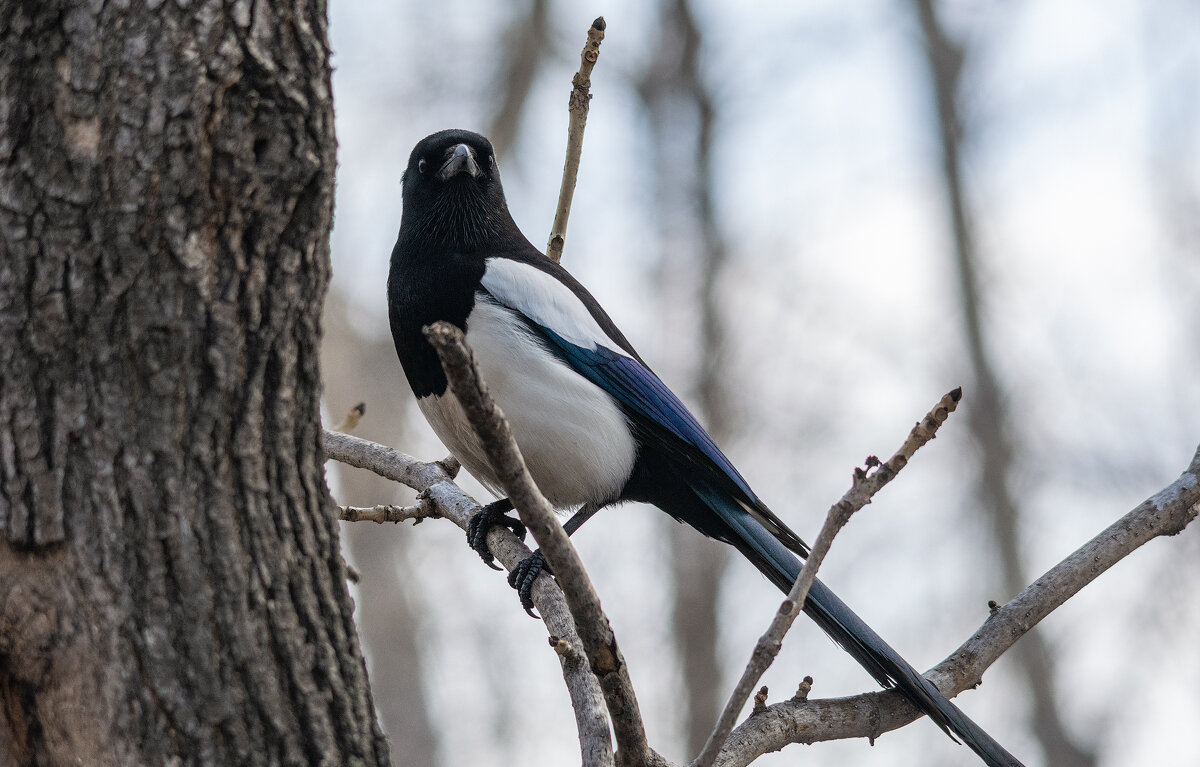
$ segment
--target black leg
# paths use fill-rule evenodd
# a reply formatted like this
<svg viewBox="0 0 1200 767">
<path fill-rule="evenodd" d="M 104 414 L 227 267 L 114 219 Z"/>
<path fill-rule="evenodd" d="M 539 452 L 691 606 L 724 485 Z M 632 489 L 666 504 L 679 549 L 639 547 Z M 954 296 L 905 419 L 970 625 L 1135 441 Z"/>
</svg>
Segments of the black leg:
<svg viewBox="0 0 1200 767">
<path fill-rule="evenodd" d="M 506 512 L 513 510 L 513 505 L 506 497 L 485 506 L 469 520 L 467 535 L 469 545 L 480 555 L 484 562 L 494 569 L 502 569 L 494 564 L 494 558 L 487 545 L 487 536 L 491 529 L 497 525 L 506 527 L 523 540 L 526 533 L 524 525 L 518 520 L 506 516 Z"/>
<path fill-rule="evenodd" d="M 593 504 L 589 503 L 582 506 L 564 525 L 564 529 L 568 536 L 572 535 L 580 526 L 598 512 L 601 508 L 601 504 Z"/>
<path fill-rule="evenodd" d="M 531 617 L 539 617 L 533 612 L 532 591 L 533 585 L 540 573 L 544 571 L 552 574 L 539 548 L 529 557 L 523 560 L 509 573 L 508 582 L 517 591 L 522 606 Z M 601 504 L 588 503 L 581 507 L 564 525 L 564 530 L 569 537 L 585 522 L 593 516 L 601 508 Z"/>
</svg>

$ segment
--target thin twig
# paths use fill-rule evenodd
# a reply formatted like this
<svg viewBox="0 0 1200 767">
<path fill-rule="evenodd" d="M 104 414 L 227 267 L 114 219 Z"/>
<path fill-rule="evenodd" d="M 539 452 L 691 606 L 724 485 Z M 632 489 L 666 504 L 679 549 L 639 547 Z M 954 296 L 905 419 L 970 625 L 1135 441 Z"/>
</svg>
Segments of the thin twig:
<svg viewBox="0 0 1200 767">
<path fill-rule="evenodd" d="M 461 331 L 450 323 L 438 322 L 425 328 L 425 335 L 437 352 L 453 392 L 486 452 L 501 487 L 540 547 L 565 596 L 592 670 L 597 675 L 609 709 L 618 746 L 617 759 L 620 764 L 644 764 L 650 753 L 636 697 L 614 634 L 584 567 L 566 533 L 556 519 L 553 509 L 537 487 L 529 473 L 506 420 L 488 393 Z"/>
<path fill-rule="evenodd" d="M 361 419 L 365 414 L 365 403 L 359 403 L 349 410 L 343 420 L 334 430 L 343 433 L 349 433 L 358 425 Z"/>
<path fill-rule="evenodd" d="M 962 396 L 961 388 L 957 388 L 942 397 L 938 404 L 913 428 L 899 450 L 883 464 L 873 456 L 867 459 L 867 469 L 855 468 L 851 489 L 829 509 L 826 519 L 797 579 L 766 631 L 758 640 L 748 663 L 704 748 L 690 767 L 711 767 L 734 726 L 737 717 L 762 676 L 778 654 L 784 637 L 801 610 L 819 567 L 829 549 L 834 538 L 854 513 L 870 502 L 874 495 L 896 476 L 920 447 L 934 438 L 939 427 L 955 409 Z"/>
<path fill-rule="evenodd" d="M 1062 561 L 1003 606 L 993 610 L 978 631 L 925 676 L 949 699 L 981 683 L 983 672 L 1033 627 L 1106 570 L 1152 539 L 1181 533 L 1200 513 L 1200 446 L 1188 467 L 1174 483 L 1140 504 Z M 789 744 L 864 737 L 871 738 L 903 726 L 923 715 L 895 690 L 827 700 L 790 700 L 772 705 L 731 733 L 716 763 L 717 767 L 745 767 L 764 753 L 777 751 Z"/>
<path fill-rule="evenodd" d="M 385 504 L 369 507 L 339 506 L 339 519 L 347 522 L 370 521 L 381 524 L 387 522 L 397 523 L 402 521 L 413 520 L 415 524 L 427 518 L 441 516 L 436 508 L 429 502 L 427 497 L 418 498 L 418 504 L 410 506 L 404 506 Z"/>
<path fill-rule="evenodd" d="M 578 173 L 584 133 L 590 101 L 590 75 L 598 57 L 600 45 L 604 37 L 606 26 L 604 17 L 597 17 L 588 30 L 587 42 L 582 50 L 580 66 L 572 81 L 573 85 L 569 100 L 569 123 L 566 155 L 557 208 L 547 247 L 547 256 L 557 263 L 561 260 L 565 239 L 566 229 Z"/>
<path fill-rule="evenodd" d="M 1001 607 L 993 609 L 981 629 L 926 675 L 947 698 L 978 685 L 985 670 L 1030 629 L 1098 576 L 1151 539 L 1180 533 L 1200 514 L 1200 446 L 1187 469 L 1171 484 L 1115 522 Z M 745 722 L 730 734 L 715 767 L 744 767 L 765 753 L 777 751 L 791 743 L 871 737 L 902 727 L 923 715 L 896 691 L 866 693 L 846 698 L 806 700 L 801 696 L 769 706 L 763 713 Z M 471 516 L 479 510 L 479 505 L 454 484 L 440 462 L 426 463 L 391 448 L 355 437 L 325 430 L 325 455 L 427 493 L 442 516 L 465 530 Z M 608 733 L 603 701 L 592 673 L 572 673 L 564 666 L 582 743 L 607 741 Z M 573 648 L 581 646 L 560 591 L 551 579 L 539 579 L 533 593 L 535 604 L 551 634 L 568 640 Z M 497 559 L 510 569 L 531 553 L 505 528 L 496 528 L 487 540 Z M 594 690 L 592 706 L 579 690 Z M 651 751 L 651 764 L 662 763 Z"/>
<path fill-rule="evenodd" d="M 368 470 L 416 490 L 424 496 L 440 518 L 448 519 L 465 531 L 472 516 L 480 510 L 480 505 L 452 481 L 458 470 L 458 462 L 452 458 L 434 462 L 424 462 L 395 449 L 345 434 L 324 430 L 324 448 L 327 457 L 349 465 Z M 560 663 L 574 711 L 584 765 L 611 767 L 614 760 L 604 697 L 596 677 L 586 665 L 571 661 L 569 654 L 559 653 Z M 562 593 L 553 579 L 539 578 L 532 593 L 536 608 L 550 634 L 569 644 L 580 657 L 583 653 L 583 646 Z M 509 570 L 531 555 L 531 551 L 506 528 L 498 526 L 488 536 L 489 550 Z"/>
</svg>

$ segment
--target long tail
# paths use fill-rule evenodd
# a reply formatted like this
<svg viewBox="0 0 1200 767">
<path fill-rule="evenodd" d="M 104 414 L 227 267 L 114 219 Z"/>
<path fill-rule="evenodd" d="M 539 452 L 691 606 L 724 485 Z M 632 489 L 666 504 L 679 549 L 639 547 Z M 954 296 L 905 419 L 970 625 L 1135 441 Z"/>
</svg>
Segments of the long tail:
<svg viewBox="0 0 1200 767">
<path fill-rule="evenodd" d="M 1021 763 L 938 691 L 936 687 L 909 664 L 828 588 L 818 579 L 810 589 L 804 610 L 827 634 L 853 657 L 885 688 L 895 687 L 953 738 L 956 734 L 990 767 L 1021 767 Z M 702 493 L 703 500 L 735 533 L 732 543 L 762 572 L 785 593 L 790 590 L 801 569 L 800 560 L 736 502 L 711 493 Z"/>
</svg>

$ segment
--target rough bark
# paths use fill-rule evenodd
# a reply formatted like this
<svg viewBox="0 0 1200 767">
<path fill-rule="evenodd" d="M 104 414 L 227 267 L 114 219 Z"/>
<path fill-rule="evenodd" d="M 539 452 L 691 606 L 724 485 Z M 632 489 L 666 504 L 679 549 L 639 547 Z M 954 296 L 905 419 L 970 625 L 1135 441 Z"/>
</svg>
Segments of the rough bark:
<svg viewBox="0 0 1200 767">
<path fill-rule="evenodd" d="M 334 143 L 324 2 L 73 3 L 50 0 L 0 5 L 0 762 L 7 765 L 126 764 L 381 764 L 389 757 L 375 720 L 353 622 L 331 501 L 323 479 L 317 350 L 320 310 L 328 279 Z"/>
<path fill-rule="evenodd" d="M 990 523 L 1006 594 L 1017 594 L 1028 580 L 1020 550 L 1020 510 L 1013 486 L 1016 441 L 1006 413 L 1006 398 L 992 359 L 989 334 L 984 317 L 973 222 L 967 205 L 961 162 L 963 124 L 957 104 L 965 53 L 963 46 L 951 39 L 943 28 L 933 6 L 933 0 L 914 0 L 925 44 L 925 51 L 935 100 L 942 158 L 942 173 L 954 240 L 954 264 L 958 279 L 964 331 L 974 384 L 968 409 L 972 439 L 979 448 L 980 466 L 978 489 L 982 509 Z M 1013 651 L 1031 694 L 1033 730 L 1049 763 L 1063 767 L 1095 767 L 1096 754 L 1077 743 L 1068 731 L 1058 708 L 1054 654 L 1040 632 L 1032 632 Z"/>
</svg>

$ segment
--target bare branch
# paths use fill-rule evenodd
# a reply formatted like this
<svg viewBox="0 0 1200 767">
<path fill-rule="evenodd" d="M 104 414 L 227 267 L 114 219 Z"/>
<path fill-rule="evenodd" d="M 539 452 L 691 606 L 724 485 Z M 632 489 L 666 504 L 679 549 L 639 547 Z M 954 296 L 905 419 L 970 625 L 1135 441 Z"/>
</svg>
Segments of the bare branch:
<svg viewBox="0 0 1200 767">
<path fill-rule="evenodd" d="M 413 520 L 416 524 L 426 518 L 441 516 L 436 508 L 428 501 L 427 497 L 418 497 L 418 504 L 410 506 L 404 506 L 385 504 L 369 507 L 339 506 L 339 519 L 348 522 L 371 521 L 381 524 L 387 522 L 397 523 L 402 521 Z"/>
<path fill-rule="evenodd" d="M 361 419 L 365 414 L 365 403 L 359 403 L 349 410 L 343 420 L 334 430 L 345 433 L 349 433 L 357 426 Z"/>
<path fill-rule="evenodd" d="M 949 698 L 980 683 L 984 671 L 1037 623 L 1114 564 L 1155 537 L 1181 533 L 1200 512 L 1200 446 L 1188 468 L 1175 482 L 1138 506 L 1033 583 L 1007 604 L 993 610 L 981 628 L 951 655 L 925 675 Z M 715 764 L 719 767 L 743 767 L 764 753 L 776 751 L 791 743 L 856 738 L 873 738 L 915 720 L 922 714 L 894 691 L 868 693 L 841 699 L 807 700 L 803 684 L 794 699 L 773 705 L 732 731 Z M 464 528 L 480 506 L 455 485 L 441 463 L 425 463 L 389 447 L 325 430 L 326 457 L 369 470 L 418 490 L 425 490 L 440 514 Z M 588 759 L 588 745 L 608 740 L 607 723 L 594 676 L 563 665 L 572 699 L 585 752 L 584 764 L 602 763 Z M 561 594 L 552 579 L 539 579 L 533 591 L 534 601 L 552 635 L 567 640 L 572 648 L 582 648 Z M 531 553 L 506 529 L 500 528 L 489 534 L 489 547 L 509 570 Z M 648 764 L 659 765 L 666 762 L 650 750 Z M 594 693 L 589 707 L 587 691 Z M 563 659 L 571 653 L 558 650 Z"/>
<path fill-rule="evenodd" d="M 778 654 L 784 637 L 801 611 L 818 569 L 830 547 L 834 538 L 854 513 L 869 503 L 875 494 L 899 473 L 919 448 L 934 438 L 939 427 L 955 409 L 962 396 L 961 388 L 957 388 L 942 397 L 938 404 L 913 428 L 899 450 L 883 464 L 873 456 L 867 459 L 867 470 L 855 468 L 851 488 L 828 511 L 826 519 L 797 579 L 765 632 L 758 640 L 748 663 L 703 750 L 691 767 L 709 767 L 714 763 L 736 720 L 755 686 Z M 756 698 L 755 713 L 761 710 Z"/>
<path fill-rule="evenodd" d="M 643 765 L 650 753 L 633 687 L 610 624 L 578 555 L 550 506 L 530 476 L 506 420 L 488 393 L 461 331 L 450 323 L 438 322 L 425 328 L 425 335 L 437 352 L 453 392 L 485 450 L 502 488 L 537 542 L 565 596 L 592 670 L 598 678 L 610 712 L 618 747 L 618 763 Z"/>
<path fill-rule="evenodd" d="M 1178 534 L 1200 514 L 1200 446 L 1190 464 L 1175 482 L 1139 505 L 1038 579 L 1005 605 L 993 611 L 980 629 L 951 655 L 925 675 L 949 698 L 980 683 L 984 671 L 1022 636 L 1091 581 L 1145 543 L 1159 536 Z M 770 706 L 733 731 L 715 764 L 719 767 L 743 767 L 764 753 L 776 751 L 789 744 L 861 737 L 872 738 L 901 727 L 922 715 L 896 691 L 866 693 L 849 698 L 820 700 L 795 699 Z"/>
<path fill-rule="evenodd" d="M 345 434 L 324 430 L 324 446 L 326 457 L 353 466 L 365 469 L 419 491 L 439 517 L 450 520 L 465 531 L 472 516 L 480 510 L 480 506 L 452 481 L 458 470 L 458 462 L 453 459 L 426 463 L 395 449 Z M 584 765 L 613 765 L 613 757 L 605 701 L 596 677 L 586 665 L 572 660 L 567 653 L 559 652 L 560 663 L 575 714 Z M 569 645 L 578 657 L 583 656 L 583 647 L 563 595 L 553 579 L 539 578 L 533 590 L 533 601 L 550 634 Z M 488 535 L 488 545 L 497 560 L 510 570 L 533 553 L 506 528 L 496 527 Z"/>
<path fill-rule="evenodd" d="M 938 429 L 955 409 L 962 396 L 962 388 L 956 388 L 942 397 L 938 404 L 919 422 L 915 425 L 899 450 L 886 462 L 879 464 L 877 458 L 868 458 L 866 470 L 856 468 L 851 489 L 828 511 L 826 522 L 820 532 L 789 596 L 789 600 L 796 600 L 798 610 L 803 608 L 805 599 L 816 573 L 835 536 L 855 512 L 871 502 L 873 496 L 895 477 L 920 447 L 935 438 Z M 878 466 L 873 472 L 868 473 L 873 464 Z"/>
<path fill-rule="evenodd" d="M 547 248 L 547 257 L 556 262 L 560 262 L 565 242 L 565 234 L 578 172 L 584 132 L 590 101 L 590 74 L 598 58 L 599 49 L 607 26 L 603 17 L 597 17 L 588 30 L 588 38 L 581 54 L 580 68 L 573 78 L 573 86 L 569 100 L 569 123 L 567 149 L 558 203 Z"/>
</svg>

